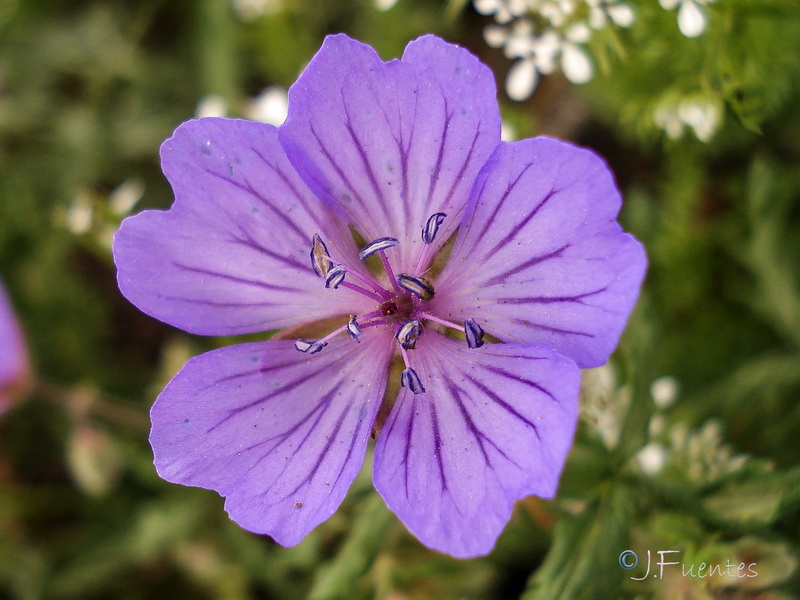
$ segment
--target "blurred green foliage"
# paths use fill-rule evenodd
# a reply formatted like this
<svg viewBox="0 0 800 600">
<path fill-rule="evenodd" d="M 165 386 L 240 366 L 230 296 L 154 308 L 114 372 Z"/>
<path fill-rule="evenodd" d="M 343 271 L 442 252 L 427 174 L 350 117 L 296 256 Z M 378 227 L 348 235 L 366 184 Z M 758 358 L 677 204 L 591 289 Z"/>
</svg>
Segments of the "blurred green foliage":
<svg viewBox="0 0 800 600">
<path fill-rule="evenodd" d="M 509 61 L 482 41 L 482 28 L 492 20 L 476 13 L 467 1 L 401 0 L 385 13 L 368 0 L 231 2 L 226 0 L 0 0 L 0 269 L 28 337 L 35 377 L 24 399 L 0 420 L 0 598 L 219 598 L 546 599 L 599 598 L 792 598 L 800 588 L 797 564 L 800 539 L 800 246 L 800 15 L 794 0 L 720 0 L 706 7 L 709 24 L 705 34 L 693 40 L 680 35 L 674 13 L 649 0 L 631 1 L 638 19 L 629 29 L 606 29 L 587 46 L 601 72 L 587 86 L 571 86 L 559 76 L 547 77 L 530 101 L 511 104 L 501 92 Z M 291 550 L 243 531 L 228 520 L 215 493 L 166 484 L 156 477 L 147 440 L 147 411 L 155 395 L 187 358 L 224 341 L 194 338 L 144 316 L 122 299 L 116 288 L 108 240 L 131 205 L 168 207 L 172 194 L 158 167 L 157 146 L 209 96 L 219 97 L 231 115 L 246 115 L 249 102 L 267 85 L 289 86 L 326 34 L 342 30 L 371 44 L 386 58 L 398 56 L 409 39 L 430 31 L 469 47 L 497 72 L 503 115 L 518 137 L 553 133 L 595 148 L 610 161 L 626 198 L 623 220 L 647 246 L 651 267 L 642 298 L 611 366 L 585 376 L 584 415 L 557 500 L 523 499 L 492 555 L 462 562 L 428 551 L 409 535 L 372 490 L 366 467 L 340 511 Z M 721 111 L 707 144 L 689 133 L 669 139 L 653 120 L 658 107 L 676 104 L 699 97 Z M 757 564 L 757 578 L 699 578 L 670 566 L 663 578 L 642 577 L 646 553 L 677 549 L 685 566 L 731 561 Z M 653 382 L 666 374 L 679 387 L 662 404 Z M 641 562 L 633 571 L 621 568 L 618 555 L 627 548 L 636 551 Z"/>
</svg>

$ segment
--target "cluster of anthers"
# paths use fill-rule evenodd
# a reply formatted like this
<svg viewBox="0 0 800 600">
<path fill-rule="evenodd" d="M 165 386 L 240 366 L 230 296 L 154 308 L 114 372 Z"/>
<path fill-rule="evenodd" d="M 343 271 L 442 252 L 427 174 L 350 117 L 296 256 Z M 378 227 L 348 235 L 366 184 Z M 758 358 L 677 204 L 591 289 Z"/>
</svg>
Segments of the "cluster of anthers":
<svg viewBox="0 0 800 600">
<path fill-rule="evenodd" d="M 362 294 L 376 301 L 376 310 L 360 315 L 350 315 L 346 323 L 319 340 L 296 339 L 295 346 L 298 351 L 314 355 L 321 351 L 333 337 L 346 332 L 359 343 L 363 329 L 383 325 L 393 327 L 405 367 L 401 376 L 401 385 L 416 394 L 425 393 L 425 388 L 416 372 L 412 367 L 408 352 L 415 349 L 417 340 L 423 333 L 428 322 L 461 331 L 465 336 L 468 347 L 477 349 L 483 345 L 484 330 L 472 319 L 468 319 L 461 325 L 439 318 L 426 310 L 426 303 L 434 298 L 435 291 L 431 283 L 422 274 L 422 269 L 429 257 L 430 249 L 442 223 L 446 217 L 446 213 L 434 213 L 427 221 L 422 230 L 423 251 L 412 273 L 401 273 L 396 275 L 385 252 L 399 243 L 397 239 L 389 237 L 378 238 L 361 249 L 358 255 L 362 261 L 377 253 L 380 258 L 392 289 L 387 289 L 330 254 L 324 242 L 318 234 L 313 235 L 310 257 L 314 272 L 325 281 L 325 288 L 337 289 L 341 286 Z M 346 280 L 346 276 L 351 276 L 363 285 Z"/>
</svg>

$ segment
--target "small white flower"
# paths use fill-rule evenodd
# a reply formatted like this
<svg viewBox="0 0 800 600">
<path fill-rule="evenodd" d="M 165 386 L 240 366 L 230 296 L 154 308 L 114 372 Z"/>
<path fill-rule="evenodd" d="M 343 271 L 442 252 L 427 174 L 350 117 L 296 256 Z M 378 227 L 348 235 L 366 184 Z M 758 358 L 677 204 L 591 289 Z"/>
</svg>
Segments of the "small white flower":
<svg viewBox="0 0 800 600">
<path fill-rule="evenodd" d="M 246 116 L 250 119 L 267 123 L 277 126 L 281 125 L 285 121 L 288 111 L 288 98 L 287 91 L 282 86 L 269 86 L 262 91 L 257 97 L 252 100 L 249 106 L 245 111 Z"/>
<path fill-rule="evenodd" d="M 614 0 L 586 0 L 586 3 L 589 7 L 589 25 L 594 29 L 600 29 L 606 26 L 609 21 L 615 25 L 626 28 L 632 25 L 635 19 L 635 14 L 631 6 L 622 2 Z"/>
<path fill-rule="evenodd" d="M 91 230 L 93 222 L 94 202 L 91 194 L 88 190 L 82 189 L 75 194 L 73 201 L 67 209 L 65 217 L 65 227 L 72 233 L 76 235 L 82 235 L 87 233 Z"/>
<path fill-rule="evenodd" d="M 501 120 L 501 140 L 508 142 L 517 140 L 517 133 L 516 129 L 513 124 L 505 120 Z"/>
<path fill-rule="evenodd" d="M 251 22 L 263 16 L 274 14 L 278 12 L 283 8 L 282 4 L 282 0 L 232 0 L 234 11 L 241 20 L 245 22 Z"/>
<path fill-rule="evenodd" d="M 478 13 L 488 16 L 497 13 L 503 6 L 502 0 L 473 0 L 473 6 Z"/>
<path fill-rule="evenodd" d="M 636 458 L 642 471 L 648 475 L 655 475 L 661 472 L 666 464 L 668 455 L 665 447 L 658 443 L 654 442 L 650 442 L 637 453 Z"/>
<path fill-rule="evenodd" d="M 658 438 L 664 433 L 667 427 L 667 420 L 665 415 L 660 412 L 656 412 L 651 418 L 648 425 L 648 434 L 650 438 Z"/>
<path fill-rule="evenodd" d="M 530 4 L 528 0 L 507 0 L 506 5 L 508 10 L 512 16 L 517 17 L 521 17 L 525 15 L 530 7 Z"/>
<path fill-rule="evenodd" d="M 523 20 L 518 20 L 512 26 L 504 46 L 504 53 L 506 57 L 511 59 L 522 58 L 529 56 L 536 51 L 537 38 L 533 35 L 531 21 Z"/>
<path fill-rule="evenodd" d="M 662 376 L 653 381 L 650 387 L 650 393 L 657 408 L 663 410 L 673 405 L 677 397 L 678 391 L 678 382 L 674 377 L 668 376 Z"/>
<path fill-rule="evenodd" d="M 382 11 L 387 11 L 394 7 L 398 0 L 374 0 L 374 4 L 377 10 Z"/>
<path fill-rule="evenodd" d="M 561 68 L 566 78 L 571 82 L 575 84 L 582 84 L 591 80 L 593 75 L 593 66 L 587 54 L 583 49 L 576 45 L 571 43 L 565 43 L 562 48 L 561 55 Z"/>
<path fill-rule="evenodd" d="M 534 56 L 538 72 L 548 75 L 555 71 L 557 64 L 557 58 L 562 48 L 563 42 L 562 37 L 551 29 L 545 32 L 537 39 L 534 49 Z"/>
<path fill-rule="evenodd" d="M 210 94 L 201 99 L 198 103 L 195 110 L 195 117 L 199 118 L 206 117 L 225 117 L 228 112 L 228 108 L 227 103 L 222 96 L 215 94 Z"/>
<path fill-rule="evenodd" d="M 680 30 L 683 35 L 689 38 L 693 38 L 699 36 L 706 30 L 707 24 L 707 16 L 700 6 L 706 6 L 715 0 L 659 0 L 660 5 L 667 10 L 672 10 L 678 7 L 678 25 Z"/>
<path fill-rule="evenodd" d="M 685 100 L 680 103 L 678 107 L 678 113 L 682 121 L 691 127 L 694 131 L 698 139 L 704 142 L 708 142 L 717 128 L 720 118 L 720 112 L 716 105 L 708 101 L 693 99 L 695 100 Z"/>
<path fill-rule="evenodd" d="M 663 100 L 655 109 L 653 114 L 654 124 L 664 130 L 670 139 L 678 139 L 682 137 L 687 127 L 691 129 L 700 141 L 709 142 L 720 123 L 721 117 L 721 110 L 718 103 L 706 97 L 700 96 L 693 96 L 679 100 Z"/>
<path fill-rule="evenodd" d="M 145 191 L 145 184 L 139 179 L 128 179 L 113 189 L 109 196 L 109 207 L 112 213 L 120 217 L 127 216 L 132 210 L 143 196 Z"/>
<path fill-rule="evenodd" d="M 675 140 L 681 138 L 685 129 L 684 124 L 678 115 L 677 106 L 667 103 L 662 102 L 654 109 L 653 119 L 656 126 L 664 130 L 669 138 Z"/>
<path fill-rule="evenodd" d="M 517 101 L 522 101 L 528 98 L 534 91 L 538 83 L 539 75 L 534 57 L 530 57 L 518 61 L 512 66 L 507 75 L 505 83 L 505 90 L 510 99 Z"/>
<path fill-rule="evenodd" d="M 617 3 L 607 7 L 607 13 L 610 20 L 618 26 L 625 28 L 630 27 L 635 20 L 635 13 L 632 7 L 623 3 Z"/>
<path fill-rule="evenodd" d="M 484 39 L 489 46 L 495 48 L 505 47 L 511 36 L 505 27 L 495 24 L 489 24 L 484 29 Z"/>
</svg>

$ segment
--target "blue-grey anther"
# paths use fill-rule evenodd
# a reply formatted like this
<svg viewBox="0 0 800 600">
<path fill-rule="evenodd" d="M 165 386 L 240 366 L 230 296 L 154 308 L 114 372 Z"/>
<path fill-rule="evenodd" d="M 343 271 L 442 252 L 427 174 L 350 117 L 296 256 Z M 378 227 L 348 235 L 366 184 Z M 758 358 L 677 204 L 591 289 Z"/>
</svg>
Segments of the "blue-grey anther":
<svg viewBox="0 0 800 600">
<path fill-rule="evenodd" d="M 434 290 L 430 283 L 425 278 L 404 274 L 400 274 L 397 278 L 397 282 L 399 286 L 423 300 L 431 300 L 435 295 Z"/>
<path fill-rule="evenodd" d="M 416 342 L 422 332 L 420 323 L 418 320 L 414 319 L 403 324 L 396 335 L 396 338 L 404 349 L 408 350 L 415 349 Z"/>
<path fill-rule="evenodd" d="M 410 368 L 406 368 L 401 375 L 401 383 L 402 387 L 406 387 L 415 394 L 420 394 L 426 391 L 414 369 Z"/>
<path fill-rule="evenodd" d="M 330 288 L 337 289 L 342 282 L 345 278 L 346 272 L 344 265 L 337 265 L 329 270 L 326 276 L 325 287 Z"/>
<path fill-rule="evenodd" d="M 485 343 L 483 342 L 484 330 L 472 319 L 467 319 L 464 323 L 466 340 L 468 347 L 472 349 L 481 347 Z"/>
<path fill-rule="evenodd" d="M 433 242 L 438 232 L 440 226 L 446 217 L 446 213 L 434 213 L 427 221 L 425 226 L 422 230 L 422 239 L 425 244 L 429 245 Z"/>
<path fill-rule="evenodd" d="M 297 339 L 295 342 L 295 348 L 299 351 L 305 353 L 311 354 L 315 354 L 321 351 L 327 344 L 322 342 L 316 341 L 311 341 L 303 339 Z"/>
<path fill-rule="evenodd" d="M 327 276 L 328 272 L 331 267 L 332 263 L 330 259 L 326 245 L 318 234 L 314 234 L 312 241 L 312 247 L 310 255 L 311 259 L 312 267 L 317 276 L 322 277 Z"/>
<path fill-rule="evenodd" d="M 375 240 L 363 248 L 359 252 L 359 257 L 362 261 L 379 251 L 393 247 L 399 243 L 397 239 L 389 237 L 383 237 Z"/>
<path fill-rule="evenodd" d="M 360 343 L 361 330 L 357 323 L 355 315 L 351 315 L 348 321 L 347 326 L 347 330 L 350 336 L 358 342 Z"/>
</svg>

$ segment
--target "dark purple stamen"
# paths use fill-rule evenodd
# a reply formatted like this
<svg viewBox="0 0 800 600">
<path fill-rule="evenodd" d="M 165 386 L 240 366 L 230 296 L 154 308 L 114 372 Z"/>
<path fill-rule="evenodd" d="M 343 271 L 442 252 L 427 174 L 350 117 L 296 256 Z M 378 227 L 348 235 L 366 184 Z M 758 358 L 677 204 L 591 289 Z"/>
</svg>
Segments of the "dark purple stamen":
<svg viewBox="0 0 800 600">
<path fill-rule="evenodd" d="M 402 387 L 406 387 L 415 394 L 420 394 L 426 391 L 420 379 L 415 370 L 409 367 L 404 370 L 401 375 L 401 383 Z"/>
<path fill-rule="evenodd" d="M 481 347 L 483 344 L 484 330 L 471 318 L 464 321 L 465 335 L 468 347 L 472 349 Z"/>
</svg>

